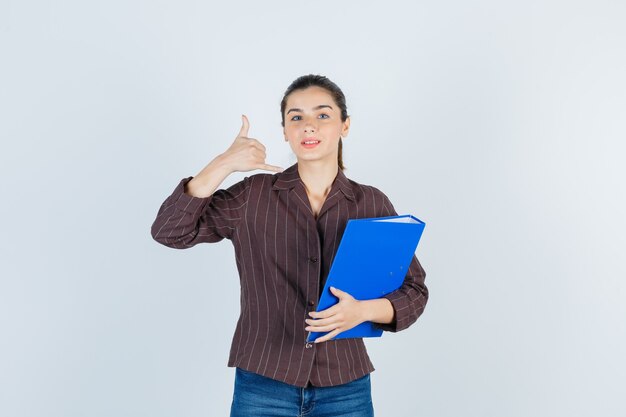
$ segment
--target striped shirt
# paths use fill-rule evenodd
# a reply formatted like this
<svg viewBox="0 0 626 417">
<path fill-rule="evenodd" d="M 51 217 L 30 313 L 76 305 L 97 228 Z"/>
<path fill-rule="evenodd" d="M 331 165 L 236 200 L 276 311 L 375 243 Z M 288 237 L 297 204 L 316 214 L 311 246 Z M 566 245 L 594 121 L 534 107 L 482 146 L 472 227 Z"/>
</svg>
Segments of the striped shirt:
<svg viewBox="0 0 626 417">
<path fill-rule="evenodd" d="M 249 176 L 225 189 L 219 189 L 207 198 L 193 197 L 185 192 L 185 184 L 194 177 L 183 178 L 160 207 L 151 228 L 152 237 L 158 242 L 171 248 L 184 249 L 200 243 L 218 242 L 225 238 L 231 240 L 234 248 L 241 289 L 240 314 L 231 344 L 228 366 L 241 368 L 298 387 L 313 385 L 321 387 L 348 383 L 375 370 L 362 338 L 351 338 L 326 341 L 318 344 L 306 342 L 307 334 L 305 321 L 309 312 L 315 310 L 348 219 L 398 215 L 387 196 L 375 187 L 357 183 L 347 178 L 340 168 L 316 219 L 313 213 L 304 185 L 300 178 L 296 163 L 279 174 L 261 173 Z M 384 297 L 390 300 L 394 310 L 394 321 L 388 324 L 376 323 L 377 327 L 390 332 L 402 331 L 413 324 L 423 312 L 428 296 L 424 271 L 414 254 L 402 287 Z"/>
</svg>

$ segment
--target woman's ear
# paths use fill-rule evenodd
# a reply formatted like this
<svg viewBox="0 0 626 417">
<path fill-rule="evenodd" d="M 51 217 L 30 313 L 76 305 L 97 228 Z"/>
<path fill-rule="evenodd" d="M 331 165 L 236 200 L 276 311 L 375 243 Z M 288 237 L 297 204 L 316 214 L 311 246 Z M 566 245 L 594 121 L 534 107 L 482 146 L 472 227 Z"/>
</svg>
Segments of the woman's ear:
<svg viewBox="0 0 626 417">
<path fill-rule="evenodd" d="M 347 121 L 343 122 L 343 126 L 341 136 L 344 140 L 346 136 L 347 136 L 349 132 L 350 120 L 350 116 L 347 116 L 346 120 Z"/>
</svg>

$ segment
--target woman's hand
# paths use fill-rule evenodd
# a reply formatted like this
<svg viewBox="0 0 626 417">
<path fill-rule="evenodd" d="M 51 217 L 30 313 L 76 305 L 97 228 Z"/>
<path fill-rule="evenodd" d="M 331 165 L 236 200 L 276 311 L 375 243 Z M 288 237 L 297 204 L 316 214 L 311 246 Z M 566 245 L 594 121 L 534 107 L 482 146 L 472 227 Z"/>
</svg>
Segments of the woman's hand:
<svg viewBox="0 0 626 417">
<path fill-rule="evenodd" d="M 271 165 L 265 164 L 265 147 L 258 140 L 246 137 L 248 134 L 249 124 L 246 116 L 242 114 L 243 124 L 239 134 L 226 152 L 217 156 L 185 185 L 185 193 L 195 197 L 207 197 L 212 195 L 226 177 L 232 173 L 238 171 L 248 171 L 256 169 L 260 169 L 278 172 L 283 171 L 283 168 Z"/>
<path fill-rule="evenodd" d="M 275 172 L 282 172 L 283 168 L 265 163 L 266 155 L 266 149 L 264 145 L 256 139 L 248 137 L 249 123 L 246 116 L 242 114 L 242 126 L 238 135 L 228 149 L 218 157 L 222 165 L 228 168 L 232 172 L 238 171 L 243 172 L 258 169 L 267 170 Z"/>
<path fill-rule="evenodd" d="M 305 322 L 310 325 L 304 329 L 313 332 L 330 332 L 322 337 L 316 338 L 315 343 L 323 342 L 333 338 L 340 333 L 348 330 L 356 326 L 365 321 L 363 302 L 355 299 L 348 293 L 330 286 L 331 293 L 339 298 L 339 302 L 328 309 L 318 312 L 310 312 L 309 315 L 317 319 L 306 319 Z"/>
</svg>

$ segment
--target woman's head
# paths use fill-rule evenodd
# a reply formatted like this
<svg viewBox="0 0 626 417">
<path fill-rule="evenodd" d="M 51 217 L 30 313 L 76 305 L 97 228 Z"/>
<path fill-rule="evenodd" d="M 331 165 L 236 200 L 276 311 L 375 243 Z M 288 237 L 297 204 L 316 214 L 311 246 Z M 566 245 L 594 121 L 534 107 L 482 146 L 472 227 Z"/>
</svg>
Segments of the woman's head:
<svg viewBox="0 0 626 417">
<path fill-rule="evenodd" d="M 288 87 L 281 102 L 281 117 L 285 140 L 290 142 L 291 147 L 299 160 L 311 160 L 335 157 L 340 170 L 344 170 L 342 158 L 342 138 L 347 136 L 350 122 L 344 94 L 336 84 L 324 76 L 309 74 L 298 78 Z M 308 145 L 304 143 L 307 138 L 317 141 L 317 145 Z"/>
</svg>

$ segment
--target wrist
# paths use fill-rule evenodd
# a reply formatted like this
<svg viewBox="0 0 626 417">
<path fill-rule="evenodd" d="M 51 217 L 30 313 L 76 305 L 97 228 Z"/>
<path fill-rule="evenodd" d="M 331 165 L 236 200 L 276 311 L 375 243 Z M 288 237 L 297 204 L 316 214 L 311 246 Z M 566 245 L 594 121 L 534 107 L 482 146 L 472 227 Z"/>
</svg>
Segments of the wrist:
<svg viewBox="0 0 626 417">
<path fill-rule="evenodd" d="M 195 197 L 205 198 L 210 196 L 217 190 L 219 186 L 224 180 L 232 172 L 229 167 L 225 162 L 224 159 L 219 156 L 215 158 L 185 185 L 185 193 Z"/>
<path fill-rule="evenodd" d="M 372 317 L 371 315 L 372 309 L 371 300 L 361 300 L 360 302 L 359 300 L 360 308 L 360 313 L 361 319 L 363 322 L 368 321 L 372 321 Z"/>
<path fill-rule="evenodd" d="M 395 317 L 394 309 L 392 303 L 386 298 L 382 297 L 382 298 L 360 301 L 363 303 L 362 308 L 362 317 L 367 321 L 384 324 L 391 323 Z"/>
<path fill-rule="evenodd" d="M 235 171 L 231 167 L 228 162 L 228 158 L 225 157 L 224 154 L 220 154 L 213 159 L 206 168 L 213 171 L 217 171 L 225 177 L 229 175 Z"/>
</svg>

